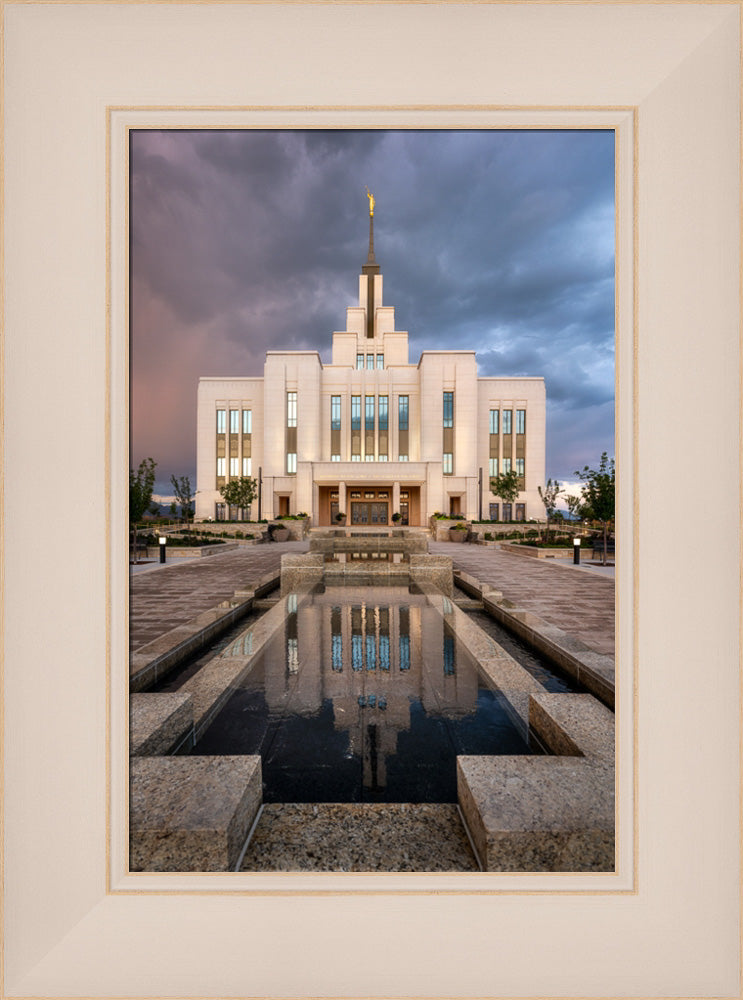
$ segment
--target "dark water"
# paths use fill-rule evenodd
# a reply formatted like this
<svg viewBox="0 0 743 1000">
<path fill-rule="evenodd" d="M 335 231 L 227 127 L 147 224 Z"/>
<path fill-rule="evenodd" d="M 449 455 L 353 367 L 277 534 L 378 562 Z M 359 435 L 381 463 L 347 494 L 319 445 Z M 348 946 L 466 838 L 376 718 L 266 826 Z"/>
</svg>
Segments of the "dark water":
<svg viewBox="0 0 743 1000">
<path fill-rule="evenodd" d="M 486 611 L 467 611 L 468 617 L 501 646 L 549 692 L 583 692 L 587 689 L 568 676 L 558 672 L 524 642 L 514 635 L 488 615 Z"/>
<path fill-rule="evenodd" d="M 406 587 L 347 587 L 317 593 L 298 605 L 288 602 L 285 621 L 193 751 L 197 754 L 261 754 L 265 802 L 456 802 L 456 756 L 464 754 L 528 754 L 534 752 L 514 725 L 504 695 L 491 687 L 438 612 Z"/>
</svg>

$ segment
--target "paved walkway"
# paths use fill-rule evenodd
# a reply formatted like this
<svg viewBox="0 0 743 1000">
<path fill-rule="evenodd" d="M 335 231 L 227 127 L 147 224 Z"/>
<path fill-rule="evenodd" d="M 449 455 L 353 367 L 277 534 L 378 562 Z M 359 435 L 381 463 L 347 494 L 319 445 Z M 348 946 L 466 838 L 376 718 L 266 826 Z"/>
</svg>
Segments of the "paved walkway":
<svg viewBox="0 0 743 1000">
<path fill-rule="evenodd" d="M 453 557 L 455 566 L 502 591 L 504 598 L 578 637 L 598 652 L 614 656 L 614 580 L 607 574 L 560 563 L 511 555 L 492 547 L 429 542 L 429 552 Z M 174 560 L 161 567 L 157 562 L 145 571 L 140 565 L 130 579 L 130 649 L 134 650 L 232 596 L 237 589 L 247 588 L 269 572 L 279 573 L 281 553 L 308 551 L 308 542 L 287 542 L 245 547 L 221 554 L 179 563 Z"/>
<path fill-rule="evenodd" d="M 236 590 L 249 588 L 263 576 L 271 572 L 279 573 L 281 553 L 308 550 L 307 542 L 286 542 L 244 546 L 232 551 L 197 559 L 178 560 L 174 559 L 164 565 L 153 562 L 150 567 L 144 564 L 131 568 L 138 571 L 130 576 L 130 650 L 135 650 L 168 631 L 195 618 L 202 612 L 232 597 Z"/>
<path fill-rule="evenodd" d="M 452 556 L 454 566 L 501 591 L 505 599 L 576 636 L 597 652 L 615 656 L 615 626 L 614 579 L 607 574 L 573 566 L 571 562 L 560 562 L 513 555 L 494 547 L 459 545 L 443 542 L 429 542 L 430 553 Z"/>
</svg>

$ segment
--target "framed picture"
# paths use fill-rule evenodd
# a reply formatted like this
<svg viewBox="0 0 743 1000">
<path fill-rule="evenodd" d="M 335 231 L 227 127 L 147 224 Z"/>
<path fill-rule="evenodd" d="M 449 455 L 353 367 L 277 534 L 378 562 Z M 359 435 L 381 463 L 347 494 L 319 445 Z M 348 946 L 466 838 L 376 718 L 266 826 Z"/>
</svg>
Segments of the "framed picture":
<svg viewBox="0 0 743 1000">
<path fill-rule="evenodd" d="M 4 458 L 5 943 L 4 996 L 71 996 L 739 996 L 739 835 L 740 391 L 739 58 L 740 12 L 738 4 L 597 4 L 468 4 L 5 4 L 5 249 Z M 632 349 L 620 362 L 618 468 L 628 470 L 619 511 L 632 536 L 632 573 L 617 585 L 630 614 L 619 625 L 619 654 L 632 666 L 632 684 L 618 772 L 622 857 L 618 874 L 589 885 L 579 876 L 433 877 L 405 883 L 365 874 L 342 886 L 337 874 L 279 884 L 270 877 L 130 875 L 125 871 L 124 663 L 127 632 L 124 523 L 127 326 L 125 231 L 127 128 L 212 127 L 216 119 L 227 127 L 468 127 L 555 127 L 611 121 L 631 153 L 618 173 L 618 203 L 627 205 L 618 260 L 633 262 L 630 274 L 618 273 L 620 341 Z M 691 525 L 679 485 L 713 468 L 704 524 Z M 627 316 L 631 340 L 620 337 Z"/>
</svg>

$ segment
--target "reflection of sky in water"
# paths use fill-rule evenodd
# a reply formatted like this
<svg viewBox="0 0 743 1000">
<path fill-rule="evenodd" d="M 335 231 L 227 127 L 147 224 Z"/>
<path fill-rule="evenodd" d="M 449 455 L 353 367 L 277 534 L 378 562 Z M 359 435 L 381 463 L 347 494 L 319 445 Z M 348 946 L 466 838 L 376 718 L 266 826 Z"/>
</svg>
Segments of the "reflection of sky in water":
<svg viewBox="0 0 743 1000">
<path fill-rule="evenodd" d="M 455 756 L 463 754 L 531 753 L 512 723 L 501 694 L 490 689 L 447 622 L 423 598 L 402 587 L 350 589 L 348 603 L 341 603 L 338 589 L 316 593 L 303 602 L 287 601 L 285 619 L 218 717 L 193 752 L 200 754 L 261 754 L 265 801 L 456 801 Z M 244 635 L 232 645 L 248 641 Z"/>
</svg>

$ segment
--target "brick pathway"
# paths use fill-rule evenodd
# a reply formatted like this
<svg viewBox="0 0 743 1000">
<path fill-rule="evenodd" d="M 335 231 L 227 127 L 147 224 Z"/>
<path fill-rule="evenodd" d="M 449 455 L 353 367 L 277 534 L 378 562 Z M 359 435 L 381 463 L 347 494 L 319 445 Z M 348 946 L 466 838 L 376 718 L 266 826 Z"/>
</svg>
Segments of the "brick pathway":
<svg viewBox="0 0 743 1000">
<path fill-rule="evenodd" d="M 556 563 L 511 555 L 490 547 L 454 545 L 446 542 L 430 542 L 428 551 L 453 557 L 455 566 L 502 591 L 506 599 L 576 636 L 598 652 L 614 656 L 614 582 L 611 578 L 580 571 Z M 175 563 L 131 576 L 130 584 L 130 648 L 134 650 L 233 595 L 235 590 L 247 587 L 269 572 L 278 572 L 282 552 L 308 550 L 307 542 L 289 542 L 247 547 L 179 565 Z"/>
<path fill-rule="evenodd" d="M 443 542 L 429 542 L 430 553 L 452 556 L 455 567 L 500 590 L 505 599 L 576 636 L 597 652 L 615 656 L 615 588 L 613 579 L 597 574 L 581 571 L 556 562 L 508 554 L 492 547 L 459 545 Z"/>
<path fill-rule="evenodd" d="M 292 551 L 299 552 L 308 550 L 307 542 L 288 542 L 242 547 L 236 550 L 180 564 L 175 562 L 130 576 L 130 650 L 135 650 L 175 627 L 191 620 L 204 611 L 231 597 L 237 589 L 245 589 L 269 572 L 279 573 L 281 553 Z"/>
</svg>

